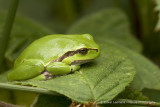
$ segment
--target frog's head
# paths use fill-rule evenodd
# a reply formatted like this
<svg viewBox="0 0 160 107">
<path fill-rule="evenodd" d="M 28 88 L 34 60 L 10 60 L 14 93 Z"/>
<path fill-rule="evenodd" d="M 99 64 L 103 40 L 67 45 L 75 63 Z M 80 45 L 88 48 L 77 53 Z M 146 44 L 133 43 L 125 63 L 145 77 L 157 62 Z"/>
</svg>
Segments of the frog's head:
<svg viewBox="0 0 160 107">
<path fill-rule="evenodd" d="M 59 58 L 59 61 L 61 61 L 72 65 L 79 64 L 77 65 L 82 64 L 88 62 L 96 58 L 100 55 L 100 50 L 99 46 L 94 42 L 96 41 L 94 41 L 92 36 L 88 34 L 82 34 L 84 35 L 80 35 L 74 36 L 76 40 L 77 42 L 78 40 L 78 44 L 76 44 L 76 46 L 77 48 L 73 50 L 67 52 Z"/>
</svg>

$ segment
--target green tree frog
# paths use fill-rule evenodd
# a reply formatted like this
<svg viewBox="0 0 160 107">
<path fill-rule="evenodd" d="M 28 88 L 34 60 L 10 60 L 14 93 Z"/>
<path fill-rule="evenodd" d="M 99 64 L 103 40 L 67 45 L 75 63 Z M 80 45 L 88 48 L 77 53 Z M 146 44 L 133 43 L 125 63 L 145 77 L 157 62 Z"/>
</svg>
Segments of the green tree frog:
<svg viewBox="0 0 160 107">
<path fill-rule="evenodd" d="M 49 35 L 36 40 L 27 47 L 20 55 L 15 62 L 13 71 L 8 74 L 8 79 L 9 81 L 22 80 L 47 80 L 52 78 L 55 76 L 57 76 L 69 74 L 78 70 L 79 70 L 81 64 L 88 62 L 96 58 L 100 55 L 100 51 L 99 47 L 94 41 L 92 36 L 88 34 L 74 35 L 70 35 L 56 34 L 54 35 Z"/>
</svg>

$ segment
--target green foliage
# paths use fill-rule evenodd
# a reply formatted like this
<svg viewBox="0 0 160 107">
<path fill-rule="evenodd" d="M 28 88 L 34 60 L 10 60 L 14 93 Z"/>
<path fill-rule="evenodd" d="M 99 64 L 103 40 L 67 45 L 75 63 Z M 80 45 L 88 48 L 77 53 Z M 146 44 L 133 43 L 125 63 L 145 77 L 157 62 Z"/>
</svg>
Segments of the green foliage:
<svg viewBox="0 0 160 107">
<path fill-rule="evenodd" d="M 35 22 L 21 16 L 17 16 L 15 20 L 15 23 L 13 27 L 13 32 L 12 30 L 11 34 L 7 50 L 5 55 L 7 63 L 11 68 L 13 64 L 13 60 L 14 62 L 15 60 L 24 49 L 25 48 L 34 40 L 48 34 L 54 33 L 55 32 L 51 31 L 44 27 L 41 26 L 43 25 L 38 24 Z M 0 37 L 2 36 L 1 33 L 4 25 L 5 17 L 6 19 L 6 14 L 4 12 L 0 12 Z"/>
<path fill-rule="evenodd" d="M 83 67 L 80 71 L 70 75 L 58 77 L 51 80 L 45 81 L 44 81 L 22 82 L 23 85 L 27 84 L 47 89 L 51 91 L 54 91 L 64 95 L 70 98 L 75 101 L 83 103 L 91 102 L 108 101 L 112 99 L 119 93 L 124 90 L 125 86 L 127 86 L 133 79 L 133 77 L 135 73 L 134 67 L 129 60 L 120 52 L 122 51 L 118 51 L 110 46 L 107 47 L 111 47 L 107 49 L 103 48 L 102 49 L 102 53 L 100 58 L 93 62 L 85 65 Z"/>
<path fill-rule="evenodd" d="M 112 42 L 108 42 L 96 41 L 98 42 L 102 44 L 103 44 L 103 45 L 107 51 L 108 47 L 113 47 L 111 48 L 116 50 L 118 49 L 122 51 L 122 53 L 126 54 L 127 57 L 128 55 L 128 59 L 130 59 L 136 70 L 136 75 L 131 85 L 134 88 L 138 90 L 143 90 L 145 88 L 154 89 L 158 89 L 159 91 L 160 87 L 160 83 L 159 85 L 160 77 L 159 79 L 160 73 L 160 69 L 154 64 L 146 58 L 143 56 L 139 54 L 138 53 L 121 46 L 113 43 Z"/>
<path fill-rule="evenodd" d="M 136 9 L 135 13 L 137 18 L 137 22 L 136 29 L 138 30 L 137 34 L 138 33 L 140 39 L 141 39 L 144 49 L 143 53 L 147 56 L 151 58 L 151 59 L 153 58 L 157 58 L 159 55 L 160 51 L 160 47 L 159 43 L 160 39 L 160 34 L 158 30 L 159 29 L 155 29 L 156 23 L 158 27 L 157 21 L 158 17 L 157 16 L 158 11 L 156 11 L 155 7 L 156 3 L 155 0 L 151 1 L 153 0 L 135 0 Z M 160 0 L 156 0 L 158 1 Z"/>
<path fill-rule="evenodd" d="M 133 37 L 130 31 L 129 24 L 128 20 L 124 13 L 118 9 L 105 9 L 98 12 L 87 16 L 82 19 L 74 24 L 69 30 L 67 33 L 73 33 L 71 34 L 82 33 L 88 33 L 93 35 L 96 40 L 108 41 L 112 41 L 113 42 L 129 48 L 139 52 L 143 51 L 142 50 L 141 44 Z"/>
<path fill-rule="evenodd" d="M 115 49 L 118 47 L 120 49 L 125 53 L 132 62 L 135 67 L 137 72 L 136 75 L 135 79 L 134 79 L 132 84 L 135 89 L 141 90 L 144 88 L 160 89 L 160 83 L 159 85 L 160 78 L 159 80 L 160 72 L 160 71 L 158 67 L 152 63 L 147 59 L 141 55 L 133 51 L 139 51 L 141 50 L 141 46 L 139 42 L 132 36 L 129 30 L 129 27 L 127 19 L 123 13 L 121 11 L 113 9 L 106 9 L 94 14 L 91 16 L 86 17 L 79 21 L 71 27 L 68 33 L 89 33 L 93 35 L 99 44 L 104 44 L 100 47 L 104 46 L 106 50 L 108 49 L 107 44 L 109 43 L 113 43 L 116 45 Z M 131 49 L 126 49 L 129 48 Z"/>
<path fill-rule="evenodd" d="M 145 89 L 143 88 L 158 89 L 159 91 L 160 87 L 160 83 L 159 85 L 160 80 L 159 75 L 160 77 L 160 69 L 157 67 L 159 66 L 157 66 L 151 62 L 146 58 L 143 56 L 136 53 L 130 51 L 126 51 L 130 56 L 130 58 L 133 62 L 135 66 L 137 73 L 132 83 L 132 86 L 137 89 L 140 90 Z"/>
<path fill-rule="evenodd" d="M 92 62 L 83 65 L 80 70 L 72 74 L 58 77 L 45 81 L 26 81 L 8 82 L 6 76 L 11 70 L 0 74 L 0 88 L 7 89 L 40 93 L 34 106 L 36 107 L 55 106 L 61 107 L 70 105 L 72 101 L 83 103 L 95 102 L 103 104 L 105 102 L 112 100 L 124 99 L 139 100 L 149 100 L 147 97 L 143 96 L 143 93 L 151 99 L 160 101 L 153 97 L 159 97 L 160 83 L 160 69 L 148 59 L 141 55 L 142 49 L 141 43 L 135 38 L 134 34 L 139 34 L 145 49 L 144 53 L 154 53 L 159 54 L 159 34 L 154 32 L 155 24 L 155 15 L 153 12 L 153 1 L 147 0 L 135 0 L 133 4 L 129 5 L 130 1 L 116 0 L 109 1 L 103 0 L 100 2 L 97 0 L 93 0 L 92 5 L 90 0 L 84 1 L 76 0 L 78 1 L 70 0 L 67 2 L 63 0 L 62 4 L 56 0 L 49 3 L 55 2 L 51 12 L 58 11 L 60 8 L 60 13 L 54 14 L 56 18 L 59 18 L 65 26 L 71 24 L 78 16 L 78 11 L 82 12 L 82 15 L 87 14 L 71 26 L 66 32 L 68 34 L 75 34 L 88 33 L 94 36 L 95 41 L 99 44 L 102 52 L 99 58 Z M 6 59 L 4 65 L 8 65 L 11 69 L 15 59 L 16 59 L 23 50 L 26 47 L 34 40 L 38 38 L 55 32 L 49 30 L 41 25 L 22 16 L 17 16 L 13 28 L 5 56 Z M 21 105 L 25 105 L 21 94 L 24 95 L 28 93 L 15 92 L 10 95 L 8 91 L 1 90 L 0 99 L 4 101 Z M 6 15 L 2 12 L 0 12 L 0 32 L 1 34 Z M 63 33 L 66 29 L 64 30 L 60 23 L 56 20 L 53 20 L 59 24 L 53 25 L 58 31 Z M 131 31 L 136 31 L 137 23 L 132 22 L 137 16 L 140 26 L 139 32 L 132 34 Z M 31 98 L 34 99 L 36 95 L 34 94 L 28 94 L 28 97 L 24 98 L 27 100 Z M 131 8 L 136 5 L 137 12 L 132 13 Z M 156 0 L 157 5 L 155 10 L 159 11 L 159 1 Z M 160 28 L 159 21 L 156 28 L 157 32 Z M 85 5 L 85 8 L 80 9 L 79 5 Z M 14 93 L 14 102 L 10 99 Z M 134 29 L 129 29 L 131 24 Z M 114 105 L 101 105 L 104 106 L 116 106 Z M 129 24 L 128 16 L 131 22 Z M 42 95 L 44 94 L 51 94 L 49 95 Z M 122 10 L 125 10 L 125 14 Z M 1 38 L 4 35 L 0 35 Z M 77 2 L 80 4 L 75 4 Z M 61 4 L 56 6 L 56 4 Z M 125 87 L 130 87 L 129 89 Z M 151 90 L 146 90 L 146 88 Z M 63 29 L 61 32 L 60 29 Z M 63 14 L 63 10 L 65 10 Z"/>
<path fill-rule="evenodd" d="M 119 99 L 126 99 L 137 100 L 148 101 L 149 99 L 149 98 L 143 95 L 142 92 L 136 90 L 130 87 L 126 87 L 126 89 L 115 98 L 117 99 L 121 98 Z"/>
</svg>

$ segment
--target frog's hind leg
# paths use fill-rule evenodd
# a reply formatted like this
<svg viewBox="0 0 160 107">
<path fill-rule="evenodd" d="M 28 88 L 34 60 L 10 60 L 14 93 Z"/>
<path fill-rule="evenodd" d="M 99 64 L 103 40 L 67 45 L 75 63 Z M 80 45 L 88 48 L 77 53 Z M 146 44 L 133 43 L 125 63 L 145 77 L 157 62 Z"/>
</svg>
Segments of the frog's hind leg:
<svg viewBox="0 0 160 107">
<path fill-rule="evenodd" d="M 52 74 L 53 76 L 57 76 L 64 75 L 77 71 L 80 67 L 79 65 L 69 65 L 62 62 L 52 62 L 54 63 L 49 63 L 51 64 L 47 65 L 46 70 Z"/>
<path fill-rule="evenodd" d="M 35 77 L 41 74 L 42 71 L 44 71 L 44 65 L 42 61 L 41 60 L 31 59 L 29 60 L 25 60 L 17 66 L 15 66 L 14 70 L 8 74 L 8 79 L 9 81 L 18 80 L 27 80 Z"/>
</svg>

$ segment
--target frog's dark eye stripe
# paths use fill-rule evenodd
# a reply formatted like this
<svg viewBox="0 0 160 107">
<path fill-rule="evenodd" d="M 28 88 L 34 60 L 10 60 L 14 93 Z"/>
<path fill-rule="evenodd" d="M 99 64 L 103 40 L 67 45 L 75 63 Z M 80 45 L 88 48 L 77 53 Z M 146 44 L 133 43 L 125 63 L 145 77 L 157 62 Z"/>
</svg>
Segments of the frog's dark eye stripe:
<svg viewBox="0 0 160 107">
<path fill-rule="evenodd" d="M 59 62 L 70 56 L 72 56 L 76 54 L 86 55 L 87 54 L 89 50 L 96 50 L 94 51 L 98 52 L 98 49 L 85 48 L 82 48 L 78 49 L 74 51 L 69 51 L 67 52 L 61 56 L 56 60 L 51 61 L 50 63 L 57 61 Z"/>
<path fill-rule="evenodd" d="M 61 61 L 66 58 L 70 56 L 72 56 L 79 53 L 84 55 L 86 53 L 87 54 L 88 49 L 86 48 L 82 48 L 78 49 L 74 51 L 69 51 L 64 54 L 60 57 L 59 56 L 59 60 L 58 58 L 57 61 Z"/>
<path fill-rule="evenodd" d="M 76 54 L 75 51 L 69 51 L 67 52 L 61 56 L 60 56 L 58 60 L 57 58 L 57 61 L 61 61 L 66 58 L 70 56 L 74 56 L 72 55 Z"/>
</svg>

